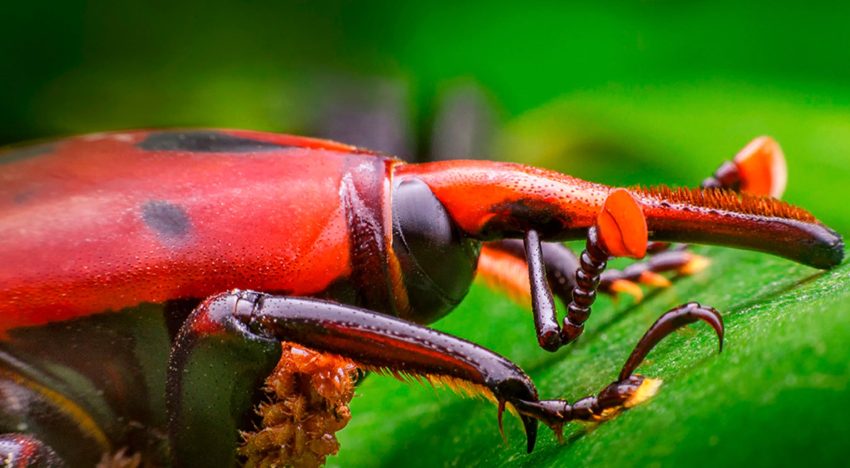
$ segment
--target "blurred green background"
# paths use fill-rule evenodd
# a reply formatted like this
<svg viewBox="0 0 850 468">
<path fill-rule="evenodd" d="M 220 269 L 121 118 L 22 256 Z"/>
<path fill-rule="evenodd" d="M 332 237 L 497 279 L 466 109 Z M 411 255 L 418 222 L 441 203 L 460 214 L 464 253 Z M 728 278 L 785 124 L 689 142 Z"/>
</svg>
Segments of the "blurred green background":
<svg viewBox="0 0 850 468">
<path fill-rule="evenodd" d="M 139 127 L 200 126 L 234 127 L 329 136 L 418 159 L 466 155 L 529 162 L 609 184 L 660 183 L 695 185 L 752 138 L 765 133 L 774 136 L 784 147 L 790 170 L 786 199 L 809 209 L 840 232 L 850 233 L 850 214 L 845 201 L 850 168 L 850 4 L 709 1 L 579 2 L 280 2 L 168 1 L 128 2 L 71 0 L 62 2 L 6 2 L 0 9 L 4 26 L 0 30 L 0 143 L 75 133 Z M 354 408 L 355 421 L 342 435 L 343 453 L 333 461 L 343 465 L 392 463 L 415 455 L 414 464 L 606 464 L 627 462 L 661 464 L 734 462 L 772 466 L 813 461 L 846 464 L 848 429 L 835 421 L 850 411 L 846 266 L 820 277 L 813 270 L 757 255 L 712 249 L 717 261 L 710 271 L 651 297 L 641 308 L 602 299 L 592 326 L 580 345 L 554 357 L 536 349 L 527 313 L 478 287 L 460 311 L 437 326 L 483 342 L 527 366 L 549 396 L 579 397 L 606 384 L 641 332 L 663 308 L 694 298 L 724 309 L 734 332 L 724 360 L 710 358 L 711 338 L 701 329 L 659 352 L 652 370 L 673 381 L 655 401 L 595 430 L 574 429 L 565 446 L 559 446 L 547 435 L 533 456 L 522 455 L 518 425 L 509 426 L 510 446 L 502 447 L 489 406 L 380 379 L 367 380 Z"/>
<path fill-rule="evenodd" d="M 850 5 L 841 2 L 786 5 L 773 2 L 529 2 L 520 6 L 512 2 L 278 2 L 170 1 L 126 2 L 69 0 L 61 2 L 7 2 L 0 8 L 4 25 L 0 32 L 0 144 L 40 137 L 113 129 L 170 126 L 218 126 L 329 135 L 362 144 L 357 133 L 327 124 L 328 116 L 389 108 L 373 127 L 391 127 L 403 144 L 380 145 L 393 137 L 378 138 L 380 148 L 419 158 L 429 155 L 432 130 L 447 102 L 471 89 L 492 123 L 486 144 L 472 146 L 482 156 L 534 162 L 609 183 L 663 182 L 696 183 L 755 135 L 772 134 L 785 146 L 791 171 L 789 199 L 808 207 L 842 230 L 850 226 L 845 219 L 820 208 L 834 200 L 849 172 L 847 130 L 850 125 Z"/>
</svg>

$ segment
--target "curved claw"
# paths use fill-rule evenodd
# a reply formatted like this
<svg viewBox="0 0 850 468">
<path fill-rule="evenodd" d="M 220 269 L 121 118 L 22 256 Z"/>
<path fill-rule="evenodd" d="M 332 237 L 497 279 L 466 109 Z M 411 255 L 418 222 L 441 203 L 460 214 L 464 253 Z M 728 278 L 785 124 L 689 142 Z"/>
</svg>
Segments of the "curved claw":
<svg viewBox="0 0 850 468">
<path fill-rule="evenodd" d="M 498 403 L 498 411 L 497 415 L 499 431 L 503 441 L 507 446 L 507 438 L 504 431 L 503 422 L 503 416 L 505 409 L 505 402 L 500 400 Z"/>
<path fill-rule="evenodd" d="M 534 405 L 523 400 L 518 400 L 513 404 L 516 409 L 523 424 L 527 440 L 527 452 L 531 453 L 535 447 L 538 427 L 538 418 L 530 416 L 520 411 L 520 408 L 529 404 Z M 503 416 L 506 405 L 505 401 L 500 400 L 498 403 L 498 420 L 499 430 L 503 440 L 507 445 L 507 438 L 504 431 L 503 424 Z"/>
<path fill-rule="evenodd" d="M 722 318 L 719 312 L 712 308 L 703 306 L 697 303 L 693 302 L 672 309 L 661 316 L 643 336 L 625 363 L 619 375 L 619 381 L 625 380 L 631 376 L 633 372 L 642 362 L 645 357 L 655 346 L 659 342 L 674 331 L 688 324 L 701 320 L 709 324 L 717 333 L 719 340 L 719 351 L 722 352 L 724 329 Z"/>
<path fill-rule="evenodd" d="M 712 326 L 717 333 L 720 341 L 721 351 L 724 331 L 722 317 L 715 309 L 694 303 L 689 303 L 673 309 L 662 315 L 644 335 L 626 362 L 617 380 L 606 387 L 596 396 L 582 398 L 571 405 L 565 400 L 537 400 L 536 396 L 510 399 L 511 403 L 519 414 L 525 426 L 529 453 L 534 447 L 537 430 L 537 421 L 542 422 L 551 428 L 561 441 L 564 423 L 576 420 L 595 422 L 607 420 L 622 411 L 644 402 L 655 394 L 661 384 L 661 380 L 645 378 L 632 373 L 657 343 L 674 331 L 688 324 L 701 320 Z M 499 411 L 501 428 L 501 415 L 505 404 L 500 402 Z"/>
<path fill-rule="evenodd" d="M 527 452 L 530 453 L 532 452 L 535 446 L 537 434 L 538 424 L 538 420 L 532 417 L 524 415 L 520 415 L 525 431 L 527 439 Z"/>
</svg>

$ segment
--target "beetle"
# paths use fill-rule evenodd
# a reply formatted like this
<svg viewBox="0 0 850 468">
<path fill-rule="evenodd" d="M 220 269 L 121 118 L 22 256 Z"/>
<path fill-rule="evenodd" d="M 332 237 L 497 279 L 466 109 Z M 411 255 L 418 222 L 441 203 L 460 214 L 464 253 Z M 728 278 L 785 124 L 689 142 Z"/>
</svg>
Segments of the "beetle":
<svg viewBox="0 0 850 468">
<path fill-rule="evenodd" d="M 804 210 L 777 200 L 785 184 L 784 160 L 778 146 L 768 138 L 757 139 L 695 189 L 643 188 L 618 189 L 519 164 L 485 161 L 448 161 L 414 164 L 336 142 L 286 135 L 234 130 L 171 130 L 102 133 L 7 149 L 0 157 L 0 429 L 0 456 L 16 466 L 40 463 L 89 467 L 123 449 L 152 463 L 205 466 L 234 464 L 239 430 L 250 426 L 260 387 L 274 369 L 294 360 L 318 373 L 314 351 L 342 359 L 328 365 L 348 382 L 353 367 L 419 377 L 483 393 L 497 402 L 500 428 L 503 409 L 512 409 L 524 423 L 528 452 L 534 448 L 538 421 L 557 431 L 570 420 L 600 421 L 651 396 L 658 382 L 632 373 L 655 344 L 675 329 L 701 319 L 715 328 L 722 348 L 723 324 L 718 311 L 692 302 L 665 312 L 640 340 L 615 381 L 596 395 L 574 402 L 541 399 L 529 377 L 512 362 L 484 348 L 425 326 L 451 311 L 465 296 L 476 274 L 531 298 L 537 340 L 542 349 L 553 351 L 581 336 L 597 292 L 636 294 L 635 282 L 664 284 L 660 271 L 688 272 L 701 265 L 701 258 L 681 249 L 668 249 L 619 272 L 605 270 L 611 257 L 641 258 L 665 247 L 649 241 L 709 243 L 762 251 L 825 270 L 843 259 L 843 239 Z M 558 241 L 585 238 L 586 246 L 578 260 Z M 567 306 L 566 318 L 559 324 L 553 296 L 559 296 Z M 303 401 L 282 412 L 304 411 Z M 332 434 L 295 435 L 325 440 Z"/>
</svg>

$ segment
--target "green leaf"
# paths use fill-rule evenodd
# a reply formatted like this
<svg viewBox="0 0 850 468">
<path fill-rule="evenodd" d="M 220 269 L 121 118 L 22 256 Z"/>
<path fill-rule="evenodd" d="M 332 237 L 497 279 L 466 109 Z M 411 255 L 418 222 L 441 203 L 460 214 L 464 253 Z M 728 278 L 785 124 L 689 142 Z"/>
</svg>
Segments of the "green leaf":
<svg viewBox="0 0 850 468">
<path fill-rule="evenodd" d="M 779 465 L 816 462 L 835 464 L 843 459 L 850 431 L 844 417 L 850 405 L 850 362 L 847 358 L 850 323 L 847 319 L 850 269 L 847 264 L 826 273 L 761 255 L 712 248 L 699 250 L 715 260 L 706 272 L 676 282 L 673 288 L 654 292 L 638 308 L 628 304 L 614 306 L 602 297 L 580 342 L 552 355 L 537 348 L 529 312 L 478 286 L 460 308 L 438 325 L 440 329 L 469 338 L 516 360 L 535 379 L 542 397 L 574 400 L 597 391 L 612 380 L 639 337 L 664 310 L 689 300 L 713 305 L 723 312 L 728 335 L 724 352 L 718 356 L 715 336 L 706 325 L 698 325 L 674 334 L 653 351 L 638 372 L 665 380 L 657 396 L 644 404 L 599 425 L 570 424 L 565 431 L 565 444 L 559 444 L 544 426 L 535 452 L 526 456 L 523 431 L 517 420 L 507 421 L 508 445 L 504 445 L 498 433 L 495 408 L 488 402 L 464 399 L 449 392 L 372 376 L 360 387 L 352 406 L 353 420 L 340 436 L 341 454 L 329 462 L 341 466 L 408 465 L 412 466 L 521 464 L 569 466 L 615 464 L 710 465 L 726 461 L 759 465 Z"/>
</svg>

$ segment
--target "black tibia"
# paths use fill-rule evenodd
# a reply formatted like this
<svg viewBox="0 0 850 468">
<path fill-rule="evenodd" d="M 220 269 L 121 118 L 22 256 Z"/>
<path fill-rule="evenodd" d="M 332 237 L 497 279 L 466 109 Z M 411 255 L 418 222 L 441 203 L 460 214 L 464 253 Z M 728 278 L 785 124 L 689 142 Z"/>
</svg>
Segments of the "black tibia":
<svg viewBox="0 0 850 468">
<path fill-rule="evenodd" d="M 575 273 L 579 266 L 578 260 L 570 249 L 560 243 L 538 241 L 542 251 L 542 258 L 548 284 L 555 296 L 559 297 L 566 305 L 572 299 L 572 291 L 575 285 Z M 519 259 L 527 261 L 526 242 L 515 239 L 504 239 L 487 243 L 488 246 L 510 254 Z"/>
<path fill-rule="evenodd" d="M 572 420 L 591 421 L 601 421 L 620 410 L 639 403 L 649 396 L 654 389 L 647 389 L 648 395 L 641 395 L 640 388 L 649 383 L 644 377 L 632 374 L 656 344 L 674 331 L 688 324 L 701 320 L 712 326 L 718 336 L 720 350 L 722 350 L 724 331 L 722 319 L 719 313 L 712 308 L 702 306 L 696 303 L 689 303 L 670 310 L 660 317 L 641 339 L 625 363 L 616 381 L 608 385 L 597 395 L 583 398 L 572 404 L 564 400 L 521 401 L 513 403 L 520 414 L 538 419 L 551 428 L 559 435 L 564 424 Z"/>
<path fill-rule="evenodd" d="M 536 230 L 528 230 L 524 240 L 524 254 L 528 267 L 532 306 L 538 342 L 543 349 L 554 351 L 577 338 L 583 331 L 583 325 L 590 315 L 609 255 L 598 239 L 596 227 L 590 227 L 585 247 L 577 263 L 567 248 L 557 244 L 542 243 Z M 644 271 L 662 271 L 679 268 L 690 258 L 690 254 L 669 251 L 658 254 L 647 262 L 637 263 L 622 272 L 613 272 L 605 283 L 606 287 L 610 287 L 616 279 L 638 280 Z M 562 329 L 558 324 L 557 313 L 550 285 L 554 285 L 560 297 L 569 305 Z M 513 243 L 503 242 L 496 247 L 519 257 Z"/>
<path fill-rule="evenodd" d="M 546 269 L 544 263 L 544 255 L 539 237 L 535 230 L 529 230 L 526 235 L 524 244 L 526 260 L 528 267 L 533 315 L 539 345 L 544 349 L 551 351 L 557 350 L 561 345 L 560 329 L 557 318 L 557 313 L 549 281 L 547 281 Z"/>
<path fill-rule="evenodd" d="M 642 281 L 641 277 L 645 272 L 658 273 L 671 271 L 675 272 L 679 271 L 689 263 L 694 258 L 694 254 L 687 251 L 685 245 L 679 245 L 672 247 L 668 246 L 663 250 L 658 253 L 654 253 L 646 260 L 633 263 L 622 270 L 607 270 L 601 276 L 599 287 L 599 291 L 608 292 L 612 292 L 611 288 L 614 282 L 618 280 L 625 280 L 637 283 Z"/>
<path fill-rule="evenodd" d="M 715 310 L 692 304 L 673 309 L 658 320 L 642 339 L 621 372 L 621 378 L 595 396 L 582 399 L 571 405 L 563 400 L 539 400 L 534 385 L 523 371 L 510 361 L 473 343 L 393 317 L 346 305 L 313 299 L 276 296 L 247 291 L 234 291 L 207 299 L 190 316 L 177 337 L 170 361 L 168 381 L 169 421 L 175 465 L 210 466 L 231 465 L 242 417 L 252 409 L 247 397 L 271 371 L 280 355 L 279 341 L 294 342 L 317 350 L 346 357 L 365 367 L 441 379 L 458 380 L 491 393 L 499 404 L 499 416 L 506 403 L 516 407 L 526 431 L 528 452 L 535 446 L 538 419 L 559 433 L 564 423 L 573 420 L 599 420 L 639 402 L 644 378 L 630 374 L 655 344 L 677 328 L 697 320 L 708 321 L 722 335 L 722 324 Z"/>
<path fill-rule="evenodd" d="M 456 379 L 490 392 L 500 404 L 537 401 L 537 391 L 525 373 L 510 361 L 473 343 L 393 317 L 346 305 L 313 299 L 275 296 L 245 291 L 235 291 L 208 299 L 193 312 L 178 336 L 171 359 L 168 387 L 171 405 L 169 417 L 177 464 L 197 463 L 199 457 L 218 465 L 232 455 L 240 416 L 252 408 L 234 408 L 222 398 L 222 410 L 209 400 L 210 386 L 233 386 L 227 379 L 239 379 L 250 382 L 257 388 L 273 366 L 280 353 L 267 349 L 268 344 L 289 341 L 320 351 L 347 357 L 364 367 L 446 379 Z M 530 451 L 536 439 L 537 420 L 529 416 L 522 416 Z M 232 358 L 237 353 L 247 361 L 255 358 L 256 364 L 249 371 L 237 366 L 239 360 Z M 220 364 L 220 353 L 229 358 L 230 364 Z M 227 344 L 228 351 L 220 351 L 221 343 Z M 225 414 L 208 415 L 211 409 Z M 231 427 L 223 431 L 219 429 L 222 425 Z"/>
<path fill-rule="evenodd" d="M 13 433 L 7 434 L 0 434 L 0 466 L 12 468 L 25 468 L 29 467 L 46 468 L 59 468 L 67 466 L 58 456 L 53 449 L 36 438 L 28 435 Z"/>
<path fill-rule="evenodd" d="M 644 272 L 657 273 L 680 271 L 684 267 L 694 258 L 693 254 L 687 251 L 685 245 L 673 245 L 663 242 L 650 242 L 647 247 L 648 259 L 643 261 L 633 263 L 623 270 L 605 270 L 602 274 L 597 289 L 598 293 L 617 295 L 618 291 L 612 289 L 616 280 L 624 280 L 636 283 L 644 282 L 641 276 Z M 566 305 L 572 300 L 572 291 L 576 284 L 575 276 L 580 264 L 574 253 L 567 247 L 560 243 L 550 242 L 540 242 L 545 273 L 550 288 L 554 296 L 558 297 Z M 528 257 L 524 241 L 512 239 L 487 242 L 488 247 L 500 250 L 528 263 Z"/>
</svg>

